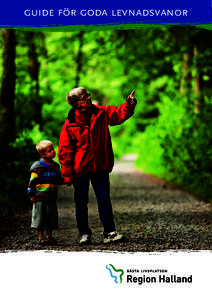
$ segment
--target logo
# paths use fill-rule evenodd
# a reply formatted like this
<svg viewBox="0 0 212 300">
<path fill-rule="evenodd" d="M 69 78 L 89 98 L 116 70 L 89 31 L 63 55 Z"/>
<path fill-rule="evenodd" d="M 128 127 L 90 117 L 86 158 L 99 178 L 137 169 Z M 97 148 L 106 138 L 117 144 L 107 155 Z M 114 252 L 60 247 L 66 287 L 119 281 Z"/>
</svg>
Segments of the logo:
<svg viewBox="0 0 212 300">
<path fill-rule="evenodd" d="M 183 274 L 169 273 L 167 269 L 162 269 L 164 268 L 159 269 L 155 268 L 149 269 L 151 268 L 138 268 L 140 267 L 134 268 L 127 268 L 124 272 L 124 270 L 120 268 L 118 270 L 113 264 L 109 264 L 105 266 L 107 270 L 108 270 L 111 277 L 116 284 L 122 284 L 120 283 L 127 284 L 128 286 L 132 285 L 134 286 L 136 285 L 142 287 L 140 286 L 149 285 L 151 286 L 156 285 L 154 286 L 162 285 L 160 286 L 169 285 L 178 285 L 192 284 L 193 281 L 192 274 L 186 274 L 188 275 Z M 126 270 L 126 275 L 124 278 L 124 282 L 123 280 L 123 276 L 125 272 Z"/>
<path fill-rule="evenodd" d="M 122 278 L 124 274 L 124 273 L 123 269 L 117 269 L 111 264 L 107 265 L 106 264 L 106 269 L 109 270 L 111 278 L 115 280 L 113 281 L 118 284 L 119 282 L 119 284 L 122 283 Z"/>
</svg>

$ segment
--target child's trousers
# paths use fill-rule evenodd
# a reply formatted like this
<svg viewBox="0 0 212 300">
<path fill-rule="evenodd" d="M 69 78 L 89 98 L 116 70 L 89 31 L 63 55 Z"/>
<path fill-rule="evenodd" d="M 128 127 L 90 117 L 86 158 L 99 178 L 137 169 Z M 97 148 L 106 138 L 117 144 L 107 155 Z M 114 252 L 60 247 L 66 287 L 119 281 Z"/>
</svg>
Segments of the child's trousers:
<svg viewBox="0 0 212 300">
<path fill-rule="evenodd" d="M 100 219 L 102 223 L 104 229 L 103 233 L 105 237 L 109 232 L 115 231 L 115 225 L 113 215 L 112 206 L 110 198 L 110 188 L 109 175 L 108 171 L 98 171 L 100 172 L 87 174 L 74 179 L 74 194 L 76 214 L 76 219 L 79 232 L 80 236 L 87 234 L 91 235 L 91 230 L 88 223 L 88 205 L 89 183 L 90 181 L 94 191 L 97 199 Z"/>
</svg>

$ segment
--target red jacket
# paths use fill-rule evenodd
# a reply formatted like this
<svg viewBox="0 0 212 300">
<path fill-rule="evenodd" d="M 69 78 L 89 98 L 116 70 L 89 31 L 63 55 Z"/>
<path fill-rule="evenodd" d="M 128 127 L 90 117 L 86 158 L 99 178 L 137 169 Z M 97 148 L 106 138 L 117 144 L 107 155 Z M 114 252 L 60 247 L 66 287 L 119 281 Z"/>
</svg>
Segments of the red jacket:
<svg viewBox="0 0 212 300">
<path fill-rule="evenodd" d="M 114 157 L 112 147 L 111 138 L 108 125 L 112 126 L 121 124 L 126 120 L 133 115 L 135 106 L 134 105 L 130 105 L 126 102 L 118 107 L 110 106 L 104 106 L 92 105 L 92 111 L 90 123 L 90 126 L 84 124 L 80 122 L 76 123 L 75 114 L 75 108 L 71 109 L 61 131 L 58 152 L 58 157 L 61 165 L 65 183 L 69 182 L 73 182 L 74 177 L 78 177 L 90 172 L 96 172 L 102 170 L 107 170 L 111 172 L 114 165 Z"/>
</svg>

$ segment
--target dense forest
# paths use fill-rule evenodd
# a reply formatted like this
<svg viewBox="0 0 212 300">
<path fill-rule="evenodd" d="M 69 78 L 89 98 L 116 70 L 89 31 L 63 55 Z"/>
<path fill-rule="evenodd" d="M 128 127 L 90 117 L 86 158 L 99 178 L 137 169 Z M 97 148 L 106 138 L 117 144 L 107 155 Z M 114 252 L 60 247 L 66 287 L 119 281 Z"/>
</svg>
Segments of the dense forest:
<svg viewBox="0 0 212 300">
<path fill-rule="evenodd" d="M 0 72 L 1 76 L 0 97 L 1 162 L 0 177 L 1 187 L 0 202 L 1 206 L 0 215 L 4 215 L 11 209 L 28 200 L 26 194 L 29 177 L 29 169 L 32 162 L 38 158 L 34 145 L 42 138 L 52 140 L 57 149 L 61 129 L 70 108 L 65 99 L 68 91 L 77 86 L 83 86 L 92 94 L 92 100 L 100 104 L 117 105 L 123 103 L 131 91 L 135 89 L 135 96 L 138 102 L 134 116 L 121 126 L 110 128 L 115 155 L 119 157 L 127 153 L 137 153 L 136 166 L 143 171 L 168 180 L 211 202 L 212 150 L 212 135 L 210 131 L 212 127 L 212 31 L 191 26 L 172 26 L 152 29 L 87 31 L 73 32 L 60 32 L 30 31 L 10 29 L 1 29 L 0 52 Z"/>
</svg>

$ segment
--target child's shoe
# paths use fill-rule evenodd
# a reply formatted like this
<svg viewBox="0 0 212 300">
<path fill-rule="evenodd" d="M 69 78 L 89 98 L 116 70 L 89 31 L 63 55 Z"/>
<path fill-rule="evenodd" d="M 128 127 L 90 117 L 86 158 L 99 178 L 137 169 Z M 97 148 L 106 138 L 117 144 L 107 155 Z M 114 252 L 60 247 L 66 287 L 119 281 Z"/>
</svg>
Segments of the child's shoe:
<svg viewBox="0 0 212 300">
<path fill-rule="evenodd" d="M 106 236 L 104 236 L 104 243 L 119 242 L 123 241 L 124 237 L 123 235 L 119 234 L 116 232 L 111 232 Z"/>
<path fill-rule="evenodd" d="M 39 239 L 39 243 L 38 241 L 39 245 L 45 246 L 43 245 L 46 245 L 46 242 L 44 238 Z"/>
<path fill-rule="evenodd" d="M 47 238 L 45 241 L 46 243 L 46 245 L 51 245 L 55 246 L 59 244 L 58 243 L 55 239 L 51 238 Z"/>
</svg>

